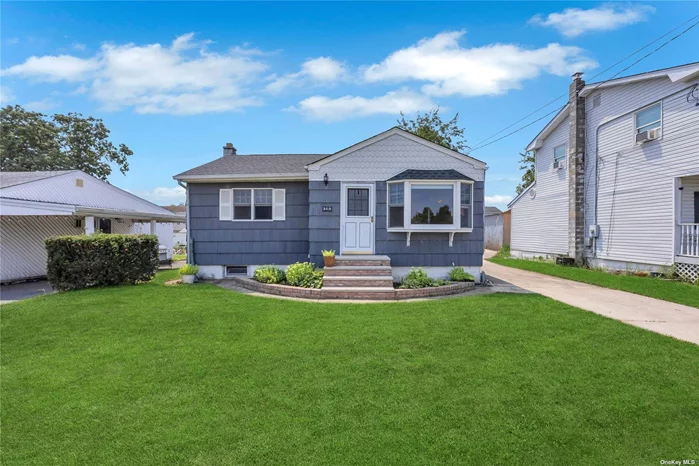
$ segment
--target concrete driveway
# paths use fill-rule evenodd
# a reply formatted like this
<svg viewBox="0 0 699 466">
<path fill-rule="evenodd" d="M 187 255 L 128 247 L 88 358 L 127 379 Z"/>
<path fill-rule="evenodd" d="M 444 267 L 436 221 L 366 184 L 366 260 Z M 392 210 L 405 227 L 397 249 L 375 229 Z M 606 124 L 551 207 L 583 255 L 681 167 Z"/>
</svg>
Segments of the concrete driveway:
<svg viewBox="0 0 699 466">
<path fill-rule="evenodd" d="M 521 288 L 543 295 L 564 303 L 609 317 L 639 327 L 699 345 L 699 309 L 617 290 L 610 289 L 499 265 L 485 260 L 482 269 L 488 275 L 501 279 Z M 484 256 L 486 259 L 494 255 L 495 251 L 486 251 Z"/>
<path fill-rule="evenodd" d="M 50 284 L 45 280 L 39 280 L 41 281 L 18 283 L 19 284 L 3 285 L 0 286 L 0 305 L 50 293 L 53 293 L 54 291 Z"/>
</svg>

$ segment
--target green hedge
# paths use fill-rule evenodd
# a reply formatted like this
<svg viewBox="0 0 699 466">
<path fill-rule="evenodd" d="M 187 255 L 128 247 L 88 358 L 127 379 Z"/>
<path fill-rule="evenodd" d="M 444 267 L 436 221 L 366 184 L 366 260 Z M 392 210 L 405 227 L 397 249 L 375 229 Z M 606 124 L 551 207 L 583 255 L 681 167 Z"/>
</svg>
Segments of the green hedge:
<svg viewBox="0 0 699 466">
<path fill-rule="evenodd" d="M 45 243 L 48 255 L 47 264 L 47 277 L 52 286 L 61 291 L 81 289 L 91 287 L 111 286 L 136 283 L 151 280 L 157 271 L 159 264 L 158 238 L 154 235 L 95 234 L 86 236 L 64 236 L 48 238 Z"/>
</svg>

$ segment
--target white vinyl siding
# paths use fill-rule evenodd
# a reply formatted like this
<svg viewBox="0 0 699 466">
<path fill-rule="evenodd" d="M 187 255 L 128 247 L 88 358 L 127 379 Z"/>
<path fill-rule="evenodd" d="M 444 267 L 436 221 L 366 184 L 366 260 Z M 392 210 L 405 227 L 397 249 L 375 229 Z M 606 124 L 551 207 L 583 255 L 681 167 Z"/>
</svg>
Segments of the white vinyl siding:
<svg viewBox="0 0 699 466">
<path fill-rule="evenodd" d="M 531 192 L 527 192 L 512 205 L 511 226 L 511 249 L 526 252 L 542 254 L 556 254 L 565 255 L 568 251 L 568 185 L 566 170 L 553 169 L 554 153 L 555 148 L 567 144 L 569 129 L 569 119 L 565 118 L 544 141 L 542 147 L 535 151 L 536 184 L 532 189 L 535 193 L 535 197 L 531 198 Z"/>
<path fill-rule="evenodd" d="M 595 130 L 601 122 L 608 121 L 599 128 L 599 188 L 597 212 L 597 223 L 600 228 L 600 236 L 596 242 L 594 251 L 596 258 L 656 265 L 672 263 L 674 258 L 673 241 L 677 220 L 673 211 L 673 204 L 676 194 L 674 186 L 675 177 L 699 174 L 699 108 L 687 102 L 685 89 L 693 83 L 671 83 L 668 79 L 662 78 L 642 83 L 631 84 L 605 90 L 604 105 L 588 113 L 588 162 L 586 170 L 586 224 L 590 224 L 594 219 L 595 169 Z M 636 110 L 662 99 L 663 139 L 636 145 L 631 137 L 636 129 Z M 682 217 L 688 213 L 682 208 Z M 615 119 L 615 115 L 624 115 Z"/>
</svg>

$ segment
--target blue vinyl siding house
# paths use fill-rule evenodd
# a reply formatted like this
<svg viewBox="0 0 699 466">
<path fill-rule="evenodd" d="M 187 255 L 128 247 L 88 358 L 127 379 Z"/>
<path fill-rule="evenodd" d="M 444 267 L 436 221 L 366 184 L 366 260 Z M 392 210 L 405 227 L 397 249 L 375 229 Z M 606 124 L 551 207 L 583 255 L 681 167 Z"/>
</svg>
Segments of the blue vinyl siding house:
<svg viewBox="0 0 699 466">
<path fill-rule="evenodd" d="M 189 259 L 200 267 L 200 274 L 214 279 L 241 273 L 252 274 L 257 266 L 268 264 L 284 266 L 297 262 L 310 261 L 322 266 L 321 249 L 334 249 L 338 255 L 390 256 L 394 278 L 399 278 L 412 267 L 424 267 L 433 277 L 444 277 L 452 266 L 460 266 L 478 277 L 482 263 L 485 163 L 428 141 L 396 127 L 333 154 L 239 155 L 231 144 L 225 145 L 223 157 L 175 176 L 187 189 Z"/>
</svg>

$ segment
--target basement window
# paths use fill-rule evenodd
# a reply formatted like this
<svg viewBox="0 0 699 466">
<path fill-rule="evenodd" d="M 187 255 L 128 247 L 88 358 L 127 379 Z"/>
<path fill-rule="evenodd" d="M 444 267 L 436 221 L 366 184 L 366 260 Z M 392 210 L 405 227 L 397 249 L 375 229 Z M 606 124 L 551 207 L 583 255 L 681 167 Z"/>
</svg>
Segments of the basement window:
<svg viewBox="0 0 699 466">
<path fill-rule="evenodd" d="M 233 265 L 231 266 L 226 266 L 226 275 L 247 275 L 247 268 L 249 268 L 245 265 Z"/>
</svg>

